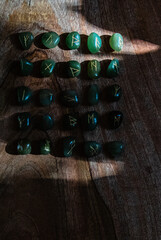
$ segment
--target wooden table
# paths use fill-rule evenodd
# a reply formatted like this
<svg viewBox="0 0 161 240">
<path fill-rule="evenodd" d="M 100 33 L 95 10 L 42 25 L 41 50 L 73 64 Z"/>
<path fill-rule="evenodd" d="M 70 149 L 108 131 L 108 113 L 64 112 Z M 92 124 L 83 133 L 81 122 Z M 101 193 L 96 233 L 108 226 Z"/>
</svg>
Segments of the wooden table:
<svg viewBox="0 0 161 240">
<path fill-rule="evenodd" d="M 161 161 L 161 57 L 160 53 L 161 33 L 161 1 L 143 0 L 123 0 L 34 0 L 0 0 L 0 41 L 1 47 L 0 54 L 0 239 L 47 240 L 59 239 L 88 240 L 112 239 L 127 240 L 161 240 L 161 234 Z M 116 80 L 123 90 L 123 98 L 117 103 L 109 104 L 105 99 L 107 86 L 115 82 L 111 79 L 103 78 L 90 82 L 84 75 L 78 79 L 67 79 L 54 75 L 50 78 L 26 77 L 20 77 L 13 71 L 12 62 L 24 57 L 34 62 L 51 57 L 57 62 L 64 62 L 72 59 L 81 62 L 82 66 L 86 66 L 86 61 L 94 58 L 100 61 L 103 66 L 107 66 L 107 62 L 115 57 L 120 60 L 121 68 L 121 74 Z M 14 153 L 11 146 L 13 142 L 21 137 L 28 137 L 32 142 L 47 136 L 51 141 L 55 150 L 60 138 L 73 134 L 81 142 L 94 139 L 104 144 L 113 140 L 123 140 L 126 146 L 124 155 L 117 159 L 109 159 L 105 149 L 100 156 L 89 159 L 79 155 L 71 158 L 62 158 L 57 155 L 44 156 L 33 154 L 25 156 L 19 156 Z M 82 102 L 77 110 L 82 114 L 87 111 L 95 109 L 100 115 L 102 124 L 93 132 L 84 132 L 80 129 L 71 132 L 62 130 L 60 123 L 63 115 L 70 110 L 62 107 L 57 99 L 63 89 L 77 89 Z M 23 133 L 16 131 L 14 121 L 16 112 L 30 111 L 34 116 L 42 112 L 46 112 L 54 116 L 56 121 L 54 129 L 44 133 L 34 128 L 30 131 Z M 43 108 L 38 106 L 35 101 L 24 107 L 14 105 L 14 89 L 21 85 L 29 86 L 35 93 L 41 88 L 52 88 L 57 100 L 51 107 Z M 61 34 L 62 44 L 54 49 L 48 50 L 42 48 L 37 44 L 40 34 L 50 30 Z M 83 43 L 80 50 L 68 51 L 63 47 L 64 33 L 76 31 L 82 34 Z M 84 99 L 87 86 L 92 83 L 98 83 L 101 93 L 100 103 L 95 107 L 86 106 Z M 21 31 L 31 31 L 37 39 L 28 51 L 23 51 L 18 48 L 14 34 Z M 112 131 L 106 128 L 106 114 L 113 109 L 121 110 L 124 114 L 124 122 L 118 130 Z M 85 43 L 87 36 L 93 31 L 102 36 L 103 48 L 99 54 L 88 54 Z M 124 38 L 124 49 L 119 53 L 109 51 L 108 42 L 109 36 L 118 31 Z"/>
</svg>

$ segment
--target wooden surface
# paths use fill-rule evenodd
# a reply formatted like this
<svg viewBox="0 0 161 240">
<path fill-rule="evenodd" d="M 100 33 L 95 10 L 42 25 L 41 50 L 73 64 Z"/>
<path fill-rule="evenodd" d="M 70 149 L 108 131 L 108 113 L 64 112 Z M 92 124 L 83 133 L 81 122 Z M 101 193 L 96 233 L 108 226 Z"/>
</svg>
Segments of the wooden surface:
<svg viewBox="0 0 161 240">
<path fill-rule="evenodd" d="M 143 0 L 124 0 L 29 0 L 1 0 L 0 5 L 0 139 L 0 239 L 47 240 L 57 239 L 78 240 L 108 240 L 161 240 L 161 235 L 161 139 L 161 57 L 160 53 L 161 33 L 161 0 Z M 77 110 L 82 113 L 90 109 L 96 109 L 101 116 L 101 122 L 105 122 L 107 112 L 114 109 L 122 110 L 125 117 L 122 126 L 117 131 L 109 131 L 103 123 L 97 130 L 89 133 L 77 130 L 72 133 L 81 142 L 94 139 L 104 143 L 113 140 L 125 140 L 126 147 L 124 155 L 120 159 L 113 160 L 108 157 L 105 150 L 98 158 L 86 159 L 78 155 L 68 159 L 53 155 L 41 156 L 34 154 L 26 156 L 18 156 L 13 153 L 10 147 L 13 141 L 21 137 L 28 137 L 32 142 L 48 135 L 51 140 L 54 148 L 61 137 L 71 134 L 62 130 L 59 123 L 63 115 L 69 111 L 60 105 L 58 101 L 49 108 L 41 108 L 33 102 L 24 108 L 13 105 L 14 88 L 20 85 L 29 86 L 35 92 L 42 88 L 51 88 L 57 97 L 62 90 L 72 88 L 77 90 L 82 99 L 82 103 Z M 26 77 L 20 77 L 11 71 L 12 62 L 17 60 L 24 56 L 33 62 L 51 57 L 57 62 L 67 61 L 71 59 L 83 62 L 94 58 L 106 64 L 107 60 L 117 57 L 121 63 L 121 75 L 116 79 L 123 89 L 123 96 L 120 102 L 111 105 L 102 97 L 99 105 L 95 108 L 86 106 L 83 100 L 85 89 L 91 82 L 84 77 L 74 80 L 54 76 L 50 78 Z M 85 45 L 78 51 L 68 51 L 59 47 L 49 50 L 38 48 L 36 42 L 29 51 L 22 51 L 17 47 L 14 34 L 20 31 L 31 31 L 35 37 L 49 30 L 62 34 L 72 31 L 79 31 L 85 41 L 87 35 L 94 31 L 102 36 L 104 46 L 100 54 L 90 55 L 85 50 Z M 54 130 L 43 133 L 35 129 L 23 134 L 14 129 L 14 117 L 17 112 L 30 111 L 33 116 L 41 112 L 49 112 L 56 118 Z M 114 31 L 122 34 L 124 38 L 124 49 L 119 54 L 108 52 L 108 38 Z M 104 96 L 106 92 L 106 87 L 114 82 L 113 80 L 102 78 L 92 82 L 97 82 Z"/>
</svg>

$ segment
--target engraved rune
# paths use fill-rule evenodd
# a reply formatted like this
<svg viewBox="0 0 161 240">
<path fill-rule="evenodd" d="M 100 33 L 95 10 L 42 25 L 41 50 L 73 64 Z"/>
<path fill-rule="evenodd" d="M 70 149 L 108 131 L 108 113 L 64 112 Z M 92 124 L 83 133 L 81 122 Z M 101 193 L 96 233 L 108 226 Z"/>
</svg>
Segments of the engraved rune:
<svg viewBox="0 0 161 240">
<path fill-rule="evenodd" d="M 26 48 L 27 46 L 27 42 L 29 38 L 29 36 L 24 36 L 24 42 Z"/>
<path fill-rule="evenodd" d="M 49 44 L 51 44 L 53 39 L 51 34 L 46 41 L 46 43 L 50 40 L 51 40 Z"/>
<path fill-rule="evenodd" d="M 116 62 L 114 62 L 114 66 L 118 74 L 119 71 L 118 66 Z"/>
<path fill-rule="evenodd" d="M 100 48 L 100 43 L 97 37 L 96 38 L 96 47 Z"/>
<path fill-rule="evenodd" d="M 123 45 L 123 42 L 121 38 L 119 36 L 119 43 L 121 49 Z"/>
<path fill-rule="evenodd" d="M 75 98 L 68 96 L 64 96 L 65 99 L 69 102 L 74 102 L 75 100 Z"/>
<path fill-rule="evenodd" d="M 93 125 L 94 123 L 94 114 L 90 115 L 89 113 L 88 115 L 88 124 L 89 124 L 91 120 Z"/>
<path fill-rule="evenodd" d="M 97 62 L 95 61 L 90 63 L 92 64 L 91 65 L 92 69 L 95 68 L 95 71 L 97 71 Z"/>
<path fill-rule="evenodd" d="M 70 124 L 71 126 L 75 126 L 77 123 L 77 119 L 71 116 L 69 116 Z"/>
<path fill-rule="evenodd" d="M 119 125 L 120 120 L 120 116 L 115 116 L 114 121 L 114 126 L 117 122 Z"/>
<path fill-rule="evenodd" d="M 72 73 L 73 78 L 78 71 L 79 73 L 79 69 L 74 68 L 70 67 L 71 73 L 72 71 Z"/>
<path fill-rule="evenodd" d="M 115 94 L 116 96 L 120 88 L 120 86 L 115 86 Z"/>
<path fill-rule="evenodd" d="M 97 145 L 94 149 L 94 147 L 90 145 L 90 152 L 92 155 L 96 155 L 98 151 L 98 147 Z"/>
<path fill-rule="evenodd" d="M 74 34 L 72 37 L 72 47 L 74 43 L 79 43 L 79 38 L 78 40 L 75 36 L 74 38 Z"/>
<path fill-rule="evenodd" d="M 48 64 L 45 64 L 46 66 L 45 70 L 47 70 L 47 68 L 50 72 L 51 68 L 49 68 L 53 65 L 51 64 L 47 65 Z"/>
<path fill-rule="evenodd" d="M 73 149 L 74 149 L 75 145 L 75 140 L 74 140 L 70 147 L 70 149 L 67 153 L 67 154 L 71 154 Z"/>
</svg>

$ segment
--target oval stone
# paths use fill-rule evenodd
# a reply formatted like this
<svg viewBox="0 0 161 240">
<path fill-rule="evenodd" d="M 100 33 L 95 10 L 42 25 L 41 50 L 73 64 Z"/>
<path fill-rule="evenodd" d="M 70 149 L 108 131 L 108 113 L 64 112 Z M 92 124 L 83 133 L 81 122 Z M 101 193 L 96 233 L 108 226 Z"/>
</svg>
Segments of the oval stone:
<svg viewBox="0 0 161 240">
<path fill-rule="evenodd" d="M 31 119 L 30 113 L 26 112 L 22 112 L 24 113 L 20 113 L 17 115 L 18 127 L 20 130 L 26 130 L 30 125 L 30 117 Z"/>
<path fill-rule="evenodd" d="M 115 33 L 110 37 L 109 42 L 110 46 L 113 50 L 117 51 L 121 51 L 123 47 L 123 39 L 122 35 L 118 33 Z"/>
<path fill-rule="evenodd" d="M 109 114 L 109 125 L 111 129 L 115 129 L 119 127 L 121 124 L 123 119 L 123 115 L 122 112 L 118 111 L 111 111 Z"/>
<path fill-rule="evenodd" d="M 106 73 L 108 78 L 113 78 L 118 76 L 119 74 L 120 65 L 119 64 L 119 60 L 117 59 L 113 59 L 108 66 L 107 71 Z"/>
<path fill-rule="evenodd" d="M 45 47 L 51 49 L 49 48 L 54 48 L 59 44 L 60 40 L 60 36 L 55 32 L 47 32 L 46 34 L 45 32 L 42 36 L 42 43 Z"/>
<path fill-rule="evenodd" d="M 93 79 L 97 79 L 98 78 L 100 74 L 101 68 L 100 62 L 96 60 L 92 60 L 88 62 L 88 74 L 89 78 Z"/>
<path fill-rule="evenodd" d="M 44 77 L 49 77 L 53 72 L 55 66 L 55 62 L 51 59 L 47 59 L 43 61 L 42 60 L 41 67 L 41 75 Z"/>
<path fill-rule="evenodd" d="M 40 129 L 44 131 L 49 130 L 52 128 L 53 128 L 54 123 L 54 119 L 48 114 L 44 114 L 46 115 L 39 116 L 38 121 L 39 122 L 37 122 Z"/>
<path fill-rule="evenodd" d="M 52 91 L 49 89 L 41 89 L 39 93 L 39 101 L 42 106 L 47 106 L 51 105 L 54 100 L 54 96 Z"/>
<path fill-rule="evenodd" d="M 107 149 L 108 153 L 112 158 L 120 156 L 124 150 L 124 143 L 121 141 L 111 141 L 113 142 L 108 142 L 107 145 Z"/>
<path fill-rule="evenodd" d="M 82 125 L 85 130 L 90 130 L 90 131 L 95 129 L 97 127 L 98 123 L 98 113 L 95 111 L 88 111 L 90 112 L 86 112 L 83 117 L 82 120 Z"/>
<path fill-rule="evenodd" d="M 68 48 L 72 50 L 73 49 L 78 49 L 80 47 L 81 41 L 80 34 L 77 32 L 72 32 L 68 34 L 66 38 L 66 44 Z"/>
<path fill-rule="evenodd" d="M 81 70 L 81 66 L 79 62 L 75 61 L 72 60 L 72 61 L 67 62 L 67 76 L 70 78 L 78 77 L 80 74 Z"/>
<path fill-rule="evenodd" d="M 50 154 L 51 150 L 51 145 L 49 140 L 48 139 L 44 139 L 40 141 L 40 154 L 45 155 Z"/>
<path fill-rule="evenodd" d="M 70 113 L 72 114 L 68 114 L 64 115 L 63 120 L 63 125 L 65 130 L 68 129 L 66 130 L 71 130 L 76 128 L 77 126 L 78 128 L 79 122 L 79 113 Z"/>
<path fill-rule="evenodd" d="M 31 74 L 33 70 L 33 63 L 25 59 L 21 59 L 20 62 L 20 70 L 22 75 L 25 76 L 31 75 Z"/>
<path fill-rule="evenodd" d="M 22 105 L 26 104 L 30 101 L 32 94 L 32 90 L 31 92 L 30 88 L 23 86 L 19 86 L 21 87 L 17 87 L 17 100 L 18 104 Z"/>
<path fill-rule="evenodd" d="M 112 102 L 117 101 L 121 98 L 122 94 L 122 90 L 120 86 L 118 84 L 114 84 L 110 86 L 107 88 L 107 96 L 108 100 Z"/>
<path fill-rule="evenodd" d="M 68 136 L 70 137 L 65 137 L 63 140 L 63 153 L 64 157 L 71 157 L 73 155 L 73 151 L 74 151 L 76 145 L 76 141 L 74 137 Z"/>
<path fill-rule="evenodd" d="M 17 153 L 20 155 L 24 155 L 32 153 L 31 152 L 31 144 L 29 140 L 25 139 L 22 139 L 18 141 L 17 146 Z"/>
<path fill-rule="evenodd" d="M 99 35 L 93 32 L 94 33 L 91 33 L 88 37 L 87 44 L 88 48 L 91 53 L 96 53 L 100 50 L 102 43 L 102 41 Z"/>
<path fill-rule="evenodd" d="M 89 86 L 88 93 L 88 101 L 89 105 L 94 105 L 98 104 L 99 98 L 99 92 L 98 85 L 97 84 L 93 84 Z"/>
<path fill-rule="evenodd" d="M 102 147 L 100 143 L 93 141 L 88 141 L 84 143 L 84 153 L 86 157 L 92 157 L 96 156 L 101 153 Z"/>
<path fill-rule="evenodd" d="M 28 50 L 31 46 L 33 42 L 34 38 L 33 34 L 30 32 L 22 32 L 18 34 L 19 39 L 21 46 L 24 50 Z"/>
<path fill-rule="evenodd" d="M 77 91 L 71 90 L 65 90 L 67 91 L 63 91 L 62 94 L 61 98 L 62 102 L 63 105 L 69 107 L 75 107 L 77 106 L 79 102 L 77 93 L 75 92 Z"/>
</svg>

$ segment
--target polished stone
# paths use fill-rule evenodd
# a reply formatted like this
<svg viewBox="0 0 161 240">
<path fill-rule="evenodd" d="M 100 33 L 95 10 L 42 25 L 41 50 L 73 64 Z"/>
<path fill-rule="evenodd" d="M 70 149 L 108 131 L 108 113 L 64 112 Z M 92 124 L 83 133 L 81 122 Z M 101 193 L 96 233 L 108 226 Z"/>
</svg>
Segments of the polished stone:
<svg viewBox="0 0 161 240">
<path fill-rule="evenodd" d="M 53 72 L 55 66 L 55 62 L 51 59 L 45 59 L 47 60 L 43 60 L 41 64 L 41 75 L 44 77 L 49 77 Z"/>
<path fill-rule="evenodd" d="M 88 104 L 90 105 L 94 105 L 98 104 L 99 98 L 99 92 L 98 85 L 97 84 L 93 84 L 89 86 L 88 92 L 87 97 L 88 95 Z"/>
<path fill-rule="evenodd" d="M 42 43 L 45 47 L 51 49 L 49 48 L 54 48 L 59 44 L 60 40 L 60 36 L 55 32 L 47 32 L 43 34 L 42 37 Z"/>
<path fill-rule="evenodd" d="M 124 143 L 121 141 L 111 141 L 113 142 L 108 142 L 107 145 L 107 149 L 108 153 L 112 158 L 117 157 L 119 157 L 122 153 L 124 150 Z"/>
<path fill-rule="evenodd" d="M 96 53 L 100 50 L 102 43 L 102 41 L 99 35 L 93 32 L 94 33 L 92 33 L 88 36 L 87 45 L 90 52 L 94 54 L 95 53 Z"/>
<path fill-rule="evenodd" d="M 89 130 L 91 131 L 95 129 L 97 127 L 98 123 L 98 113 L 95 111 L 88 111 L 90 112 L 86 112 L 82 118 L 82 125 L 85 130 Z"/>
<path fill-rule="evenodd" d="M 99 78 L 100 74 L 101 68 L 100 62 L 96 60 L 92 60 L 88 62 L 88 74 L 89 78 L 94 79 L 95 79 Z"/>
<path fill-rule="evenodd" d="M 65 130 L 71 130 L 77 128 L 79 124 L 79 113 L 70 113 L 72 114 L 67 114 L 63 116 L 63 125 Z"/>
<path fill-rule="evenodd" d="M 93 157 L 99 155 L 101 153 L 102 147 L 100 143 L 93 141 L 86 141 L 88 142 L 84 142 L 84 153 L 86 157 Z"/>
<path fill-rule="evenodd" d="M 123 119 L 123 113 L 120 111 L 111 111 L 109 114 L 109 119 L 108 117 L 109 123 L 109 127 L 112 129 L 114 129 L 118 128 L 121 124 Z"/>
<path fill-rule="evenodd" d="M 76 145 L 76 141 L 74 137 L 68 136 L 70 137 L 65 137 L 63 140 L 63 153 L 64 157 L 71 157 L 73 155 L 73 151 L 74 151 Z"/>
<path fill-rule="evenodd" d="M 23 86 L 19 86 L 21 87 L 17 87 L 17 100 L 18 104 L 22 105 L 26 104 L 31 100 L 32 92 L 30 89 L 30 88 Z"/>
<path fill-rule="evenodd" d="M 48 139 L 44 139 L 40 141 L 40 154 L 45 155 L 50 154 L 51 150 L 51 144 L 49 140 Z"/>
<path fill-rule="evenodd" d="M 41 89 L 39 93 L 39 99 L 40 105 L 44 106 L 48 106 L 52 104 L 54 100 L 54 96 L 52 91 L 49 89 Z"/>
<path fill-rule="evenodd" d="M 63 105 L 69 107 L 75 107 L 77 106 L 79 102 L 77 93 L 75 92 L 77 91 L 71 90 L 65 90 L 67 91 L 63 91 L 62 94 L 61 98 L 62 102 Z"/>
<path fill-rule="evenodd" d="M 71 78 L 78 77 L 80 74 L 81 70 L 81 66 L 79 62 L 75 61 L 72 60 L 72 61 L 67 62 L 67 76 Z"/>
<path fill-rule="evenodd" d="M 110 63 L 107 68 L 107 70 L 106 74 L 108 78 L 113 78 L 118 76 L 119 74 L 120 65 L 119 64 L 119 60 L 117 59 L 113 59 Z"/>
<path fill-rule="evenodd" d="M 30 32 L 22 32 L 18 34 L 20 43 L 22 47 L 24 50 L 28 50 L 31 46 L 33 42 L 34 38 L 33 34 Z"/>
<path fill-rule="evenodd" d="M 18 141 L 17 146 L 17 153 L 20 155 L 24 155 L 32 153 L 31 152 L 31 144 L 29 140 L 25 139 L 22 139 Z"/>
<path fill-rule="evenodd" d="M 30 113 L 26 112 L 22 112 L 24 113 L 19 113 L 17 116 L 18 128 L 21 130 L 26 130 L 30 125 L 31 116 Z"/>
<path fill-rule="evenodd" d="M 110 86 L 107 88 L 107 97 L 109 101 L 113 102 L 117 101 L 121 98 L 122 94 L 122 90 L 120 86 L 118 84 L 114 84 Z"/>
<path fill-rule="evenodd" d="M 20 62 L 20 67 L 21 75 L 26 76 L 31 75 L 31 74 L 33 70 L 33 63 L 29 61 L 26 59 L 21 59 Z"/>
<path fill-rule="evenodd" d="M 110 46 L 113 50 L 117 51 L 121 51 L 123 47 L 123 39 L 122 35 L 118 33 L 115 33 L 110 37 L 109 42 Z"/>
<path fill-rule="evenodd" d="M 44 131 L 52 129 L 54 125 L 54 118 L 49 115 L 50 114 L 44 114 L 46 115 L 39 116 L 38 121 L 38 125 L 40 129 Z"/>
<path fill-rule="evenodd" d="M 78 49 L 80 47 L 81 41 L 80 34 L 77 32 L 72 32 L 68 34 L 66 38 L 66 44 L 68 48 L 72 50 L 73 49 Z"/>
</svg>

